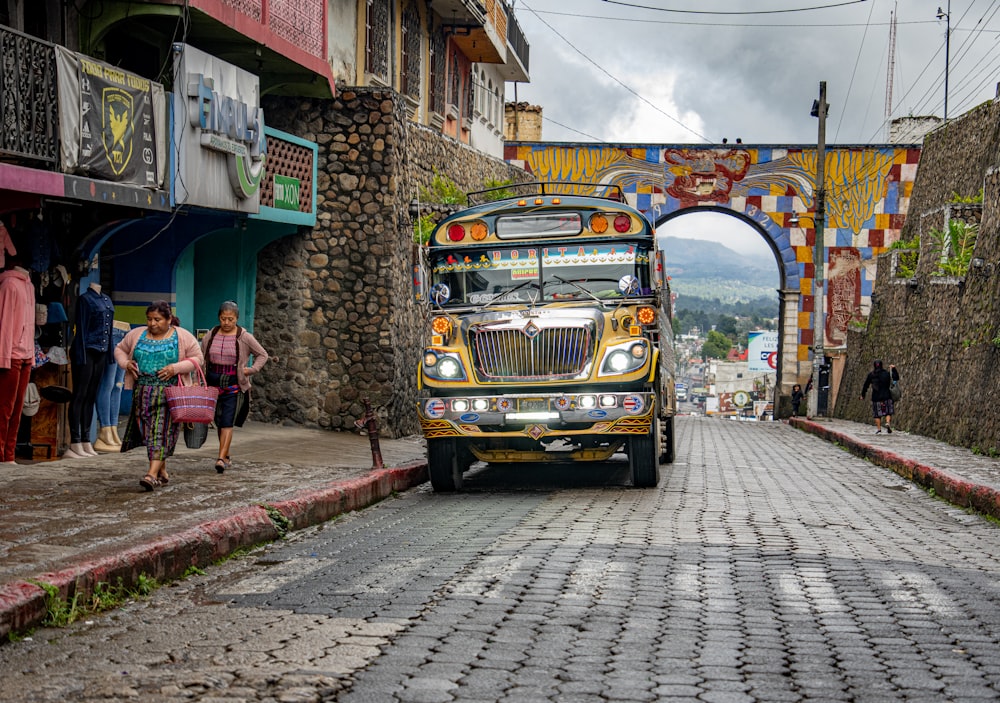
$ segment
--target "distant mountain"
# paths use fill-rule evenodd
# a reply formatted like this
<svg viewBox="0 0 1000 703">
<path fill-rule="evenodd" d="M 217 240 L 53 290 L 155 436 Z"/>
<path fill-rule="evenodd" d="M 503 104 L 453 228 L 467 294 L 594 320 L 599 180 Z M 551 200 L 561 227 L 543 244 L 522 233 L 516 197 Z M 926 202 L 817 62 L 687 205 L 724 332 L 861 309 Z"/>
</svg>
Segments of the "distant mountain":
<svg viewBox="0 0 1000 703">
<path fill-rule="evenodd" d="M 738 253 L 717 242 L 674 237 L 666 237 L 661 244 L 665 250 L 666 274 L 671 277 L 671 289 L 678 297 L 678 307 L 683 305 L 682 298 L 689 296 L 709 300 L 718 299 L 723 302 L 746 302 L 762 298 L 773 298 L 777 309 L 777 292 L 780 282 L 780 278 L 776 260 L 766 254 L 757 256 Z"/>
</svg>

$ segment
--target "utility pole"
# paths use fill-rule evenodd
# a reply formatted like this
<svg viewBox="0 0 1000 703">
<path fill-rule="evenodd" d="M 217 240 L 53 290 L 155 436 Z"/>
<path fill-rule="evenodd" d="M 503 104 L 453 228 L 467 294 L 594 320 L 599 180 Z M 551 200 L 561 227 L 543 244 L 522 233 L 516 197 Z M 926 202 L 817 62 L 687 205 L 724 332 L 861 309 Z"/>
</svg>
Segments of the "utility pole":
<svg viewBox="0 0 1000 703">
<path fill-rule="evenodd" d="M 825 224 L 825 139 L 828 104 L 826 100 L 826 82 L 822 80 L 819 84 L 819 98 L 813 102 L 811 115 L 818 118 L 818 132 L 816 162 L 816 175 L 814 185 L 815 200 L 813 265 L 814 269 L 813 289 L 814 311 L 814 343 L 812 373 L 813 388 L 808 401 L 808 413 L 810 417 L 824 416 L 826 412 L 826 402 L 820 404 L 819 399 L 821 387 L 820 369 L 825 362 L 825 320 L 824 275 L 826 253 L 824 240 Z"/>
<path fill-rule="evenodd" d="M 946 63 L 944 81 L 944 121 L 946 122 L 948 118 L 948 91 L 950 56 L 950 0 L 948 0 L 946 13 L 939 7 L 936 15 L 937 19 L 946 19 Z"/>
</svg>

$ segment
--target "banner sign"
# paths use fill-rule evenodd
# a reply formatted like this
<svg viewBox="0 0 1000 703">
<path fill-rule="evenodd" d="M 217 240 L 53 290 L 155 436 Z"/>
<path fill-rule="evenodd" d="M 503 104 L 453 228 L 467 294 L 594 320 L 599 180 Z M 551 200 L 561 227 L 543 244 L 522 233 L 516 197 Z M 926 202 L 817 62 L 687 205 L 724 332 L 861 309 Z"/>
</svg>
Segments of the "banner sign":
<svg viewBox="0 0 1000 703">
<path fill-rule="evenodd" d="M 300 182 L 298 178 L 275 174 L 273 178 L 274 208 L 299 211 L 300 189 Z"/>
<path fill-rule="evenodd" d="M 157 120 L 154 93 L 158 89 L 161 97 L 163 87 L 143 77 L 60 47 L 58 54 L 61 160 L 63 170 L 103 180 L 152 188 L 158 187 L 162 180 L 158 166 Z"/>
<path fill-rule="evenodd" d="M 748 335 L 748 352 L 747 356 L 749 372 L 777 372 L 778 331 L 750 331 Z"/>
<path fill-rule="evenodd" d="M 186 44 L 175 44 L 174 127 L 174 147 L 178 157 L 174 186 L 176 203 L 252 213 L 259 213 L 260 189 L 264 177 L 267 148 L 263 110 L 260 106 L 259 81 L 257 76 Z"/>
</svg>

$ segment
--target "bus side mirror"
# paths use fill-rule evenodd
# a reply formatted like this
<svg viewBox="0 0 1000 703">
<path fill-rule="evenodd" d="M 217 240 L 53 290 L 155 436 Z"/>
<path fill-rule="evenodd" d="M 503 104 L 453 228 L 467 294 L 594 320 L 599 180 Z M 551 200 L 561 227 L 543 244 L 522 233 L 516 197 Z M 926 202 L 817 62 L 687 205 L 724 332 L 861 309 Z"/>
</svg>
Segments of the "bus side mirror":
<svg viewBox="0 0 1000 703">
<path fill-rule="evenodd" d="M 640 283 L 638 278 L 633 275 L 625 275 L 619 279 L 618 286 L 619 291 L 626 296 L 636 295 L 640 288 Z"/>
</svg>

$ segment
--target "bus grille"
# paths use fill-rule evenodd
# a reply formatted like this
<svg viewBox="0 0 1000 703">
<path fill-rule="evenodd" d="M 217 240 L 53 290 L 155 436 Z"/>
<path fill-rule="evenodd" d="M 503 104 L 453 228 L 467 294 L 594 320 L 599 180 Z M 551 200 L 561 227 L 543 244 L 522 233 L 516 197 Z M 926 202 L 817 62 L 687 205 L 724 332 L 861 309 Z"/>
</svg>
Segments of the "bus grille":
<svg viewBox="0 0 1000 703">
<path fill-rule="evenodd" d="M 520 330 L 512 329 L 482 329 L 473 331 L 472 347 L 477 371 L 483 380 L 495 380 L 573 378 L 582 373 L 592 356 L 592 331 L 585 327 L 541 328 L 534 337 L 529 337 Z"/>
</svg>

